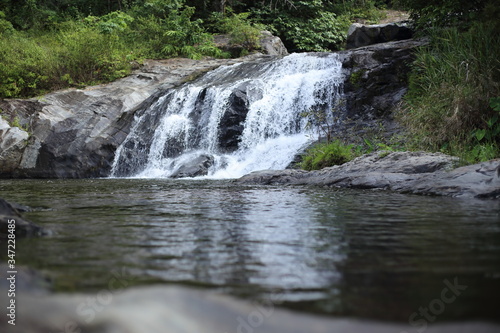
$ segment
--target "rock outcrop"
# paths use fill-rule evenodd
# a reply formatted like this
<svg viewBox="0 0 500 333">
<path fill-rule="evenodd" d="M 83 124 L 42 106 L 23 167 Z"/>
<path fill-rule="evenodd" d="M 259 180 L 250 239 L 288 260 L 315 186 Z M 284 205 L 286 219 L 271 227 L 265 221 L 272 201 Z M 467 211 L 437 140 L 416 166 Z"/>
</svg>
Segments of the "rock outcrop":
<svg viewBox="0 0 500 333">
<path fill-rule="evenodd" d="M 47 235 L 51 233 L 49 231 L 33 223 L 26 220 L 21 216 L 20 212 L 28 210 L 28 208 L 14 203 L 10 203 L 1 198 L 0 199 L 0 240 L 8 237 L 9 232 L 9 224 L 15 226 L 15 233 L 16 239 L 22 237 L 38 236 Z M 13 220 L 16 222 L 10 223 L 8 222 Z"/>
<path fill-rule="evenodd" d="M 339 53 L 341 57 L 346 74 L 344 89 L 346 107 L 349 117 L 371 119 L 389 116 L 393 110 L 401 101 L 408 88 L 408 75 L 410 71 L 410 66 L 414 59 L 415 49 L 426 44 L 428 40 L 415 40 L 397 41 L 373 45 L 351 50 L 343 51 Z"/>
<path fill-rule="evenodd" d="M 329 186 L 345 188 L 374 189 L 390 190 L 404 193 L 472 198 L 500 198 L 500 159 L 478 164 L 454 168 L 457 163 L 457 158 L 438 153 L 410 152 L 375 152 L 355 159 L 345 164 L 308 172 L 303 170 L 277 170 L 258 171 L 243 177 L 236 181 L 245 184 L 292 184 Z"/>
<path fill-rule="evenodd" d="M 54 92 L 39 98 L 27 100 L 0 100 L 0 108 L 5 119 L 0 119 L 0 178 L 74 178 L 103 177 L 109 174 L 116 149 L 123 141 L 129 132 L 137 111 L 147 109 L 149 105 L 157 99 L 155 92 L 178 86 L 222 65 L 228 65 L 257 58 L 259 54 L 244 58 L 236 59 L 211 59 L 200 61 L 185 59 L 172 59 L 160 61 L 147 61 L 142 68 L 127 77 L 108 84 L 81 89 L 72 89 Z"/>
<path fill-rule="evenodd" d="M 108 84 L 82 89 L 71 89 L 48 94 L 40 98 L 27 100 L 0 100 L 0 108 L 5 119 L 0 119 L 0 177 L 49 178 L 72 178 L 105 177 L 110 174 L 115 153 L 130 132 L 133 121 L 147 110 L 163 96 L 165 91 L 196 79 L 204 73 L 222 65 L 228 65 L 240 62 L 249 62 L 244 70 L 257 70 L 271 60 L 271 56 L 254 55 L 240 59 L 222 60 L 211 59 L 200 61 L 185 59 L 172 59 L 161 61 L 149 61 L 130 76 Z M 385 121 L 386 128 L 393 126 L 390 117 L 392 110 L 407 90 L 406 78 L 415 48 L 426 41 L 407 40 L 374 45 L 339 53 L 346 79 L 344 86 L 347 117 L 365 129 Z M 220 150 L 226 152 L 232 152 L 237 148 L 248 108 L 248 98 L 242 89 L 235 87 L 218 135 Z M 122 147 L 129 163 L 119 169 L 118 175 L 133 174 L 141 169 L 140 163 L 151 144 L 151 135 L 158 126 L 162 113 L 158 112 L 141 122 L 143 136 Z M 182 150 L 181 143 L 173 141 L 163 153 L 167 157 L 177 157 Z M 204 97 L 200 95 L 200 102 L 194 106 L 193 118 L 204 108 Z M 338 126 L 338 132 L 353 126 Z M 204 126 L 206 119 L 200 119 L 200 126 Z M 230 75 L 239 75 L 237 70 Z M 345 133 L 335 133 L 343 137 Z"/>
<path fill-rule="evenodd" d="M 372 25 L 366 25 L 358 23 L 351 24 L 347 34 L 346 49 L 352 49 L 379 43 L 409 39 L 413 37 L 413 32 L 406 23 L 399 22 L 401 23 L 392 23 Z"/>
</svg>

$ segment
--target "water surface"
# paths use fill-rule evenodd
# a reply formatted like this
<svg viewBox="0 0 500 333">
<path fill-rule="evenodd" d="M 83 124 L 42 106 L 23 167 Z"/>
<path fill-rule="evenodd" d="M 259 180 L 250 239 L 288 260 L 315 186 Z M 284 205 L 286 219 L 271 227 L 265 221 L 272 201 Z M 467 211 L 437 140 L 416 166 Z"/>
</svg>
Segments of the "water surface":
<svg viewBox="0 0 500 333">
<path fill-rule="evenodd" d="M 0 184 L 1 196 L 8 200 L 31 206 L 35 211 L 25 214 L 26 218 L 54 231 L 54 236 L 19 241 L 17 245 L 17 262 L 34 268 L 51 278 L 55 291 L 94 291 L 106 288 L 115 271 L 130 275 L 131 284 L 178 284 L 209 288 L 248 299 L 268 299 L 298 310 L 332 315 L 404 321 L 414 312 L 440 297 L 446 280 L 468 286 L 439 316 L 438 320 L 488 319 L 498 320 L 500 304 L 500 202 L 413 196 L 377 191 L 358 191 L 305 187 L 241 186 L 230 181 L 149 179 L 95 179 L 91 180 L 3 180 Z"/>
</svg>

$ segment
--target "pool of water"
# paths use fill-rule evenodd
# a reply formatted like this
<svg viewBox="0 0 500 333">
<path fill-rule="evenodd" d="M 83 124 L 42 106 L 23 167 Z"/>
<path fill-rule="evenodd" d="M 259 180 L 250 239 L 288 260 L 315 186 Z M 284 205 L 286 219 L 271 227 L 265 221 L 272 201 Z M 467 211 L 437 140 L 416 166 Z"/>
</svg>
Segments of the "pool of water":
<svg viewBox="0 0 500 333">
<path fill-rule="evenodd" d="M 407 322 L 410 315 L 423 307 L 443 305 L 437 320 L 485 319 L 498 321 L 500 304 L 500 202 L 414 196 L 384 192 L 285 186 L 242 186 L 228 180 L 108 179 L 87 180 L 1 180 L 1 197 L 32 207 L 33 211 L 25 214 L 26 218 L 53 231 L 53 236 L 18 240 L 16 258 L 19 264 L 32 267 L 51 279 L 54 291 L 95 291 L 106 287 L 117 272 L 128 275 L 131 285 L 160 284 L 178 284 L 213 289 L 245 299 L 271 299 L 285 307 L 322 314 Z M 447 302 L 442 301 L 444 289 L 459 285 L 456 296 L 444 293 Z"/>
</svg>

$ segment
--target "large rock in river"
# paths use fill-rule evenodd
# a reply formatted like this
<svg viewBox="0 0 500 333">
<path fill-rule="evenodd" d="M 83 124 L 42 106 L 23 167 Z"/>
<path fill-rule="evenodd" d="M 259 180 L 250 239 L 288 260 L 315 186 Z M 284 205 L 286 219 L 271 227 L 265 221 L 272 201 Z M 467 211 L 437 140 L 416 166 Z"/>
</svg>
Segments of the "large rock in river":
<svg viewBox="0 0 500 333">
<path fill-rule="evenodd" d="M 0 240 L 8 238 L 10 226 L 14 226 L 16 239 L 21 237 L 38 236 L 51 234 L 49 231 L 31 222 L 26 220 L 21 216 L 21 212 L 29 210 L 29 208 L 15 203 L 10 203 L 0 197 Z"/>
</svg>

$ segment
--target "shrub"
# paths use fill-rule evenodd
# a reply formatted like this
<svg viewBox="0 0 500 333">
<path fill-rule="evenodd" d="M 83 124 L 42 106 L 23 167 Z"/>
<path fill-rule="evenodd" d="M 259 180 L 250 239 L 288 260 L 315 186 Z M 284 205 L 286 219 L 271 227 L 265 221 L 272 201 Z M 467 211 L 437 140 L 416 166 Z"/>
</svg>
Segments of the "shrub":
<svg viewBox="0 0 500 333">
<path fill-rule="evenodd" d="M 351 160 L 356 157 L 353 151 L 353 145 L 345 145 L 339 139 L 328 143 L 319 143 L 308 149 L 300 164 L 300 167 L 306 170 L 316 170 L 330 166 L 343 164 Z"/>
<path fill-rule="evenodd" d="M 248 50 L 252 50 L 258 48 L 261 31 L 265 30 L 265 26 L 261 24 L 253 24 L 248 18 L 250 14 L 249 12 L 245 12 L 236 14 L 232 10 L 228 9 L 225 14 L 217 12 L 213 13 L 211 18 L 213 30 L 217 32 L 229 34 L 231 38 L 230 43 L 234 45 L 240 45 Z"/>
<path fill-rule="evenodd" d="M 463 32 L 457 27 L 432 31 L 430 46 L 419 49 L 412 74 L 410 76 L 410 88 L 405 100 L 407 106 L 399 117 L 422 147 L 435 150 L 456 153 L 475 146 L 477 142 L 472 134 L 480 130 L 488 130 L 488 121 L 497 114 L 489 105 L 490 99 L 500 95 L 500 61 L 497 56 L 500 52 L 500 36 L 493 23 L 476 23 L 470 30 Z M 498 136 L 492 141 L 499 142 Z"/>
</svg>

